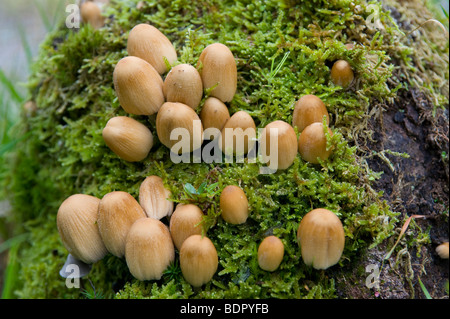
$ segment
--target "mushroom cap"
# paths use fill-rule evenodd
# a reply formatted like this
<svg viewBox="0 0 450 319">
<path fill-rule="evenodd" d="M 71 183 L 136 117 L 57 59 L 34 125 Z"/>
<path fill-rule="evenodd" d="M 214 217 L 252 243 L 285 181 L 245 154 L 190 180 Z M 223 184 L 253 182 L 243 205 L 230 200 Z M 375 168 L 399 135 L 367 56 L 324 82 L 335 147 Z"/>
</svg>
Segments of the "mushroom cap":
<svg viewBox="0 0 450 319">
<path fill-rule="evenodd" d="M 299 132 L 301 132 L 308 126 L 313 123 L 323 121 L 323 116 L 326 116 L 327 126 L 329 123 L 329 115 L 325 105 L 322 100 L 318 97 L 314 95 L 303 95 L 295 104 L 293 113 L 292 126 L 297 127 Z"/>
<path fill-rule="evenodd" d="M 219 137 L 219 146 L 224 154 L 231 156 L 233 154 L 242 156 L 252 149 L 255 143 L 256 135 L 256 126 L 252 117 L 246 112 L 241 110 L 233 114 L 225 124 Z"/>
<path fill-rule="evenodd" d="M 158 176 L 147 176 L 141 184 L 139 190 L 139 202 L 145 213 L 149 217 L 154 218 L 159 220 L 164 217 L 172 214 L 174 206 L 173 202 L 168 199 L 171 195 L 171 192 L 165 188 L 162 178 Z"/>
<path fill-rule="evenodd" d="M 101 259 L 108 253 L 102 239 L 96 223 L 97 219 L 97 215 L 100 199 L 93 196 L 82 194 L 73 194 L 63 201 L 58 210 L 56 219 L 58 231 L 63 244 L 70 254 L 76 258 L 88 264 L 94 263 Z"/>
<path fill-rule="evenodd" d="M 214 97 L 208 97 L 205 101 L 204 105 L 201 111 L 200 116 L 203 126 L 204 131 L 209 128 L 215 128 L 219 131 L 221 131 L 226 123 L 230 118 L 230 114 L 227 106 L 223 102 L 218 99 Z M 205 134 L 205 139 L 215 139 L 220 132 L 212 137 Z"/>
<path fill-rule="evenodd" d="M 319 158 L 322 160 L 326 160 L 332 153 L 332 148 L 327 150 L 327 141 L 326 136 L 324 132 L 324 128 L 322 123 L 317 122 L 313 123 L 306 127 L 300 135 L 298 142 L 298 149 L 300 154 L 303 159 L 311 163 L 316 164 L 320 163 L 317 158 Z M 333 134 L 330 128 L 327 129 L 331 137 Z"/>
<path fill-rule="evenodd" d="M 202 80 L 199 73 L 196 68 L 189 64 L 180 64 L 173 67 L 167 75 L 163 84 L 163 92 L 167 102 L 179 102 L 187 105 L 195 110 L 200 103 L 203 93 L 203 87 Z"/>
<path fill-rule="evenodd" d="M 285 122 L 280 120 L 278 120 L 268 124 L 264 129 L 261 138 L 261 152 L 263 160 L 270 166 L 274 164 L 270 160 L 276 158 L 277 161 L 276 166 L 277 169 L 286 169 L 291 166 L 298 152 L 298 145 L 297 136 L 292 126 Z M 277 146 L 272 155 L 271 150 L 271 135 L 272 139 L 276 137 Z"/>
<path fill-rule="evenodd" d="M 204 88 L 207 89 L 216 86 L 210 93 L 210 95 L 219 99 L 223 102 L 228 102 L 232 100 L 235 94 L 237 87 L 237 69 L 235 60 L 233 54 L 226 45 L 219 43 L 214 43 L 207 46 L 202 52 L 199 58 L 197 68 L 201 65 L 200 72 Z"/>
<path fill-rule="evenodd" d="M 220 203 L 221 215 L 224 220 L 229 223 L 234 224 L 240 224 L 245 223 L 249 215 L 248 202 L 247 197 L 245 193 L 240 187 L 233 185 L 227 185 L 222 191 L 220 198 Z"/>
<path fill-rule="evenodd" d="M 153 136 L 150 130 L 143 124 L 131 118 L 124 116 L 117 116 L 110 119 L 103 130 L 102 135 L 106 145 L 121 158 L 127 161 L 134 162 L 140 161 L 146 158 L 153 145 Z"/>
<path fill-rule="evenodd" d="M 175 144 L 182 143 L 181 147 L 178 153 L 184 151 L 187 153 L 191 152 L 201 147 L 203 140 L 203 128 L 200 119 L 195 111 L 187 105 L 176 102 L 165 102 L 162 106 L 157 115 L 156 120 L 156 129 L 158 137 L 162 144 L 171 149 Z M 176 129 L 179 129 L 180 134 L 187 133 L 187 140 L 182 136 L 177 133 Z M 170 138 L 172 131 L 174 132 L 176 140 Z"/>
<path fill-rule="evenodd" d="M 167 72 L 167 67 L 164 58 L 164 56 L 171 65 L 177 60 L 177 54 L 175 49 L 171 42 L 163 33 L 153 26 L 145 23 L 143 23 L 135 26 L 129 33 L 127 43 L 127 47 L 128 55 L 138 57 L 146 61 L 155 68 L 158 73 L 161 74 Z"/>
<path fill-rule="evenodd" d="M 122 107 L 127 113 L 139 115 L 151 115 L 157 112 L 164 102 L 163 85 L 163 80 L 157 71 L 148 62 L 138 57 L 132 56 L 128 56 L 121 59 L 116 65 L 113 74 L 114 87 L 120 103 Z"/>
<path fill-rule="evenodd" d="M 121 191 L 114 191 L 105 195 L 100 201 L 98 209 L 98 218 L 97 222 L 100 234 L 106 247 L 110 253 L 120 258 L 124 256 L 125 250 L 125 242 L 128 232 L 135 221 L 146 216 L 143 209 L 135 199 L 129 193 Z"/>
<path fill-rule="evenodd" d="M 87 2 L 82 3 L 80 7 L 80 15 L 83 22 L 88 23 L 95 29 L 101 28 L 104 24 L 104 19 L 101 13 L 101 9 L 95 2 L 89 1 L 85 1 Z"/>
<path fill-rule="evenodd" d="M 192 235 L 185 240 L 182 245 L 180 251 L 180 266 L 183 276 L 188 283 L 195 287 L 199 287 L 211 280 L 217 270 L 218 264 L 218 256 L 216 248 L 210 239 L 206 237 L 202 237 L 201 235 Z"/>
<path fill-rule="evenodd" d="M 448 259 L 449 257 L 449 242 L 445 242 L 436 247 L 436 251 L 440 258 L 444 259 Z"/>
<path fill-rule="evenodd" d="M 132 225 L 126 238 L 125 253 L 126 262 L 130 272 L 135 278 L 142 281 L 147 280 L 159 280 L 169 265 L 174 262 L 175 256 L 175 252 L 172 240 L 167 226 L 160 221 L 152 218 L 145 217 L 137 220 Z"/>
<path fill-rule="evenodd" d="M 185 239 L 195 234 L 202 235 L 202 227 L 200 224 L 202 221 L 204 216 L 202 210 L 197 206 L 193 204 L 187 204 L 183 205 L 178 205 L 172 215 L 170 219 L 170 224 L 169 228 L 175 246 L 179 251 Z"/>
<path fill-rule="evenodd" d="M 338 263 L 344 249 L 345 241 L 345 236 L 343 226 L 339 218 L 332 212 L 326 209 L 318 208 L 307 213 L 302 219 L 298 228 L 297 237 L 298 242 L 301 248 L 301 255 L 304 263 L 316 269 L 326 269 Z"/>
<path fill-rule="evenodd" d="M 350 65 L 347 61 L 343 60 L 337 60 L 333 65 L 331 71 L 331 78 L 334 84 L 340 86 L 344 88 L 348 87 L 353 81 L 354 79 L 354 74 L 352 69 Z"/>
<path fill-rule="evenodd" d="M 272 236 L 265 237 L 259 246 L 258 251 L 258 263 L 261 269 L 272 272 L 278 268 L 281 263 L 284 256 L 284 245 L 281 240 L 277 237 L 272 235 Z"/>
</svg>

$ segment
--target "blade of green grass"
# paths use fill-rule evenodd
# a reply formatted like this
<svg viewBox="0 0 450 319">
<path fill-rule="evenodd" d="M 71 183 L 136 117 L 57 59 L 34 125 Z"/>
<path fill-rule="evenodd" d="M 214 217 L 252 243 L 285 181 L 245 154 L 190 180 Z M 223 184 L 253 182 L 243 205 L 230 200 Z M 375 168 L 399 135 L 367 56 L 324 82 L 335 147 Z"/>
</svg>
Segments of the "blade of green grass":
<svg viewBox="0 0 450 319">
<path fill-rule="evenodd" d="M 1 85 L 6 88 L 7 91 L 10 95 L 13 100 L 21 104 L 24 100 L 24 98 L 20 95 L 15 86 L 11 81 L 5 74 L 1 68 L 0 70 L 0 85 Z M 0 107 L 4 107 L 2 104 Z"/>
<path fill-rule="evenodd" d="M 418 278 L 419 284 L 421 288 L 424 293 L 426 298 L 429 299 L 433 299 L 429 293 L 425 286 L 422 282 L 419 276 Z"/>
</svg>

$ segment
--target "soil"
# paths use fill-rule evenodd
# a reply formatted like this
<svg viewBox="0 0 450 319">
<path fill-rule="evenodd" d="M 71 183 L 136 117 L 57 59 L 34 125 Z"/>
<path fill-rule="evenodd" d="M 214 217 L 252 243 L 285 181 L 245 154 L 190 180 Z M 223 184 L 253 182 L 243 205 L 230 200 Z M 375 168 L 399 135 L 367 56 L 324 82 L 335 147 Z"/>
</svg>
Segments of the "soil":
<svg viewBox="0 0 450 319">
<path fill-rule="evenodd" d="M 373 141 L 367 144 L 367 151 L 379 152 L 386 149 L 396 152 L 409 154 L 409 158 L 387 155 L 392 166 L 378 156 L 368 159 L 369 166 L 375 171 L 384 173 L 374 185 L 374 189 L 384 191 L 383 198 L 389 203 L 392 210 L 400 213 L 399 217 L 398 231 L 402 227 L 407 218 L 412 215 L 424 215 L 425 218 L 415 218 L 414 222 L 422 231 L 429 234 L 430 242 L 408 247 L 406 242 L 399 246 L 388 260 L 383 261 L 384 256 L 393 246 L 399 235 L 394 236 L 375 249 L 369 250 L 361 258 L 364 268 L 371 264 L 376 265 L 381 270 L 379 287 L 370 289 L 366 288 L 366 279 L 370 273 L 361 276 L 361 270 L 353 270 L 351 278 L 338 278 L 338 295 L 348 298 L 383 298 L 388 299 L 425 298 L 424 292 L 420 286 L 419 277 L 433 299 L 448 298 L 448 293 L 444 289 L 449 277 L 448 260 L 441 259 L 435 251 L 436 246 L 449 239 L 448 215 L 449 199 L 449 182 L 448 159 L 443 161 L 443 154 L 449 154 L 449 109 L 437 109 L 433 115 L 433 106 L 423 93 L 413 88 L 400 91 L 394 103 L 388 106 L 380 118 L 375 118 L 371 120 L 369 129 L 374 130 Z M 415 236 L 419 230 L 413 229 L 409 237 Z"/>
</svg>

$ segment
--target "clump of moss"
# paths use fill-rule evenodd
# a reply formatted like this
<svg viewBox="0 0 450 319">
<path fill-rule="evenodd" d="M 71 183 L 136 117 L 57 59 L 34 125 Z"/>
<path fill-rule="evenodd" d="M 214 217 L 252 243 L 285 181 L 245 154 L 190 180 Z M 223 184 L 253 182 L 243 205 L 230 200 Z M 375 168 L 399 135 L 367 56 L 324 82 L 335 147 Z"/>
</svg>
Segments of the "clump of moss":
<svg viewBox="0 0 450 319">
<path fill-rule="evenodd" d="M 140 184 L 147 175 L 161 175 L 176 202 L 194 202 L 205 212 L 205 229 L 218 250 L 219 268 L 212 281 L 200 289 L 194 289 L 184 281 L 177 265 L 172 265 L 160 281 L 140 282 L 131 277 L 123 260 L 110 256 L 95 264 L 88 278 L 101 296 L 108 298 L 331 298 L 336 296 L 334 279 L 303 265 L 296 240 L 296 232 L 300 219 L 313 208 L 324 207 L 337 213 L 345 228 L 346 244 L 340 266 L 358 258 L 361 250 L 377 245 L 393 233 L 396 215 L 371 187 L 371 182 L 380 175 L 365 166 L 358 143 L 360 137 L 371 138 L 364 124 L 373 114 L 374 106 L 393 98 L 400 83 L 391 80 L 395 66 L 391 62 L 397 27 L 384 11 L 382 16 L 385 30 L 368 32 L 366 2 L 342 0 L 305 2 L 293 1 L 162 1 L 147 1 L 137 7 L 137 1 L 113 2 L 106 8 L 106 25 L 97 31 L 85 24 L 78 31 L 63 27 L 49 35 L 44 43 L 29 84 L 32 97 L 38 107 L 36 114 L 23 119 L 24 138 L 16 151 L 16 159 L 8 185 L 15 210 L 14 218 L 19 231 L 29 235 L 20 252 L 22 262 L 17 296 L 29 298 L 53 298 L 82 297 L 79 290 L 66 288 L 58 273 L 67 253 L 57 237 L 55 217 L 59 204 L 72 193 L 83 193 L 101 197 L 113 190 L 126 191 L 137 197 Z M 112 116 L 126 115 L 118 103 L 112 84 L 112 72 L 117 61 L 126 55 L 126 41 L 129 30 L 136 24 L 148 22 L 160 29 L 173 43 L 179 54 L 179 62 L 195 65 L 203 48 L 214 41 L 226 44 L 236 57 L 238 72 L 238 90 L 229 105 L 230 113 L 240 110 L 248 111 L 260 128 L 275 120 L 291 122 L 294 103 L 302 94 L 315 94 L 325 102 L 332 118 L 333 137 L 328 136 L 328 144 L 334 147 L 334 154 L 326 161 L 314 166 L 297 157 L 290 169 L 267 175 L 259 174 L 260 163 L 175 164 L 170 161 L 168 149 L 157 141 L 147 159 L 138 163 L 124 162 L 108 149 L 101 136 L 102 129 Z M 243 225 L 227 225 L 220 217 L 217 194 L 228 184 L 238 184 L 246 192 L 250 207 L 250 219 Z M 270 233 L 278 236 L 285 244 L 285 256 L 279 269 L 272 274 L 258 268 L 256 253 L 259 242 Z M 358 80 L 347 90 L 331 84 L 329 75 L 332 62 L 338 59 L 348 60 Z M 156 137 L 154 117 L 131 116 L 149 127 Z M 395 57 L 403 58 L 409 49 L 404 46 L 395 49 Z M 354 49 L 344 47 L 347 42 L 358 42 Z"/>
</svg>

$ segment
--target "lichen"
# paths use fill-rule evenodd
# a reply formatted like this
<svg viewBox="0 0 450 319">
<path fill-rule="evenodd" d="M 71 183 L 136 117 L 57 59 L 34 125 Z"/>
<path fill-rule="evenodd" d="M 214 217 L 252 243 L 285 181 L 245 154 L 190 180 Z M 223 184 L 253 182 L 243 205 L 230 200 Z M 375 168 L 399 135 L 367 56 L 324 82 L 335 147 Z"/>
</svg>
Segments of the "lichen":
<svg viewBox="0 0 450 319">
<path fill-rule="evenodd" d="M 343 222 L 346 238 L 345 251 L 336 269 L 360 258 L 360 251 L 377 245 L 393 234 L 397 215 L 370 185 L 380 174 L 370 170 L 364 160 L 362 146 L 372 133 L 366 129 L 367 120 L 378 112 L 378 106 L 393 98 L 405 79 L 392 79 L 396 67 L 394 60 L 408 66 L 412 48 L 397 38 L 399 28 L 386 11 L 381 11 L 382 32 L 366 25 L 368 3 L 361 0 L 307 1 L 147 1 L 137 9 L 137 1 L 112 2 L 106 9 L 106 25 L 97 31 L 85 24 L 78 30 L 70 30 L 63 25 L 49 36 L 43 44 L 29 83 L 30 93 L 39 108 L 33 116 L 24 115 L 22 123 L 24 137 L 16 151 L 7 187 L 11 195 L 17 232 L 28 234 L 27 240 L 20 246 L 21 272 L 15 296 L 27 298 L 83 298 L 80 289 L 68 289 L 58 272 L 68 254 L 58 238 L 55 219 L 59 204 L 72 193 L 83 193 L 101 197 L 113 190 L 127 191 L 137 198 L 140 183 L 149 175 L 161 175 L 175 202 L 192 202 L 198 204 L 205 212 L 204 230 L 216 246 L 219 257 L 219 268 L 212 281 L 199 289 L 192 288 L 183 278 L 176 263 L 159 281 L 139 282 L 130 275 L 124 260 L 109 255 L 94 265 L 88 278 L 104 298 L 336 298 L 335 280 L 323 272 L 314 271 L 302 263 L 295 232 L 301 219 L 312 208 L 323 207 L 334 211 Z M 229 107 L 230 113 L 246 110 L 261 128 L 273 120 L 283 120 L 291 124 L 294 102 L 303 94 L 316 94 L 325 102 L 331 117 L 333 136 L 328 136 L 328 144 L 334 148 L 332 157 L 314 166 L 297 157 L 289 169 L 266 175 L 259 174 L 260 163 L 221 163 L 175 164 L 170 161 L 168 149 L 157 140 L 146 160 L 136 163 L 123 161 L 107 148 L 100 133 L 111 116 L 127 115 L 119 105 L 112 83 L 112 73 L 118 60 L 126 55 L 126 41 L 129 29 L 142 22 L 156 26 L 173 42 L 179 56 L 178 63 L 189 63 L 195 66 L 203 48 L 214 41 L 226 44 L 235 55 L 238 71 L 238 90 Z M 244 225 L 231 225 L 221 220 L 217 194 L 228 184 L 240 185 L 249 199 L 250 217 Z M 278 236 L 285 244 L 285 256 L 278 271 L 270 273 L 258 268 L 256 255 L 258 244 L 269 233 Z M 347 59 L 354 70 L 357 80 L 353 86 L 345 90 L 331 83 L 329 74 L 332 62 L 338 59 Z M 186 191 L 186 184 L 198 189 L 206 180 L 206 186 L 214 185 L 205 196 Z M 148 126 L 156 138 L 155 117 L 131 116 Z M 350 42 L 358 43 L 350 50 L 344 46 Z M 88 279 L 82 279 L 84 286 L 89 287 Z"/>
</svg>

